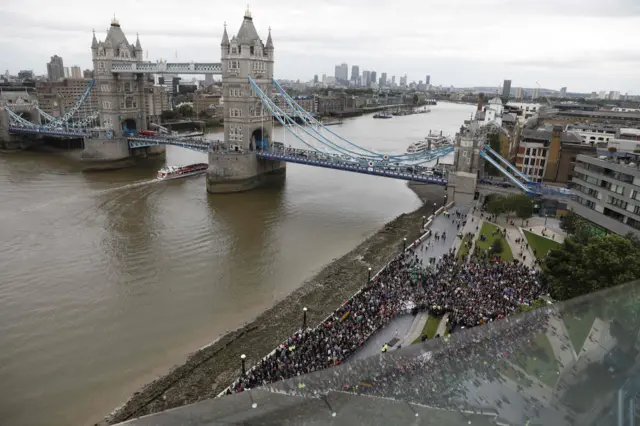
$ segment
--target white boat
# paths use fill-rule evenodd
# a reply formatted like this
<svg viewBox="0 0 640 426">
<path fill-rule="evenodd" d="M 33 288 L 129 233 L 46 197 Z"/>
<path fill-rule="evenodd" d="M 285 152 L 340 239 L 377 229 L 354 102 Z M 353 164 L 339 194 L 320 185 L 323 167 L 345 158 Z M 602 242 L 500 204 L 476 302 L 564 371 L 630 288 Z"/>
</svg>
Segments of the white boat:
<svg viewBox="0 0 640 426">
<path fill-rule="evenodd" d="M 167 180 L 202 174 L 206 173 L 209 166 L 207 163 L 198 163 L 184 166 L 166 166 L 166 165 L 157 172 L 157 180 Z"/>
<path fill-rule="evenodd" d="M 421 152 L 427 150 L 431 150 L 440 148 L 446 145 L 450 145 L 451 141 L 450 137 L 443 135 L 442 131 L 439 133 L 434 133 L 430 131 L 423 141 L 416 142 L 408 147 L 407 150 L 408 153 L 412 153 Z"/>
</svg>

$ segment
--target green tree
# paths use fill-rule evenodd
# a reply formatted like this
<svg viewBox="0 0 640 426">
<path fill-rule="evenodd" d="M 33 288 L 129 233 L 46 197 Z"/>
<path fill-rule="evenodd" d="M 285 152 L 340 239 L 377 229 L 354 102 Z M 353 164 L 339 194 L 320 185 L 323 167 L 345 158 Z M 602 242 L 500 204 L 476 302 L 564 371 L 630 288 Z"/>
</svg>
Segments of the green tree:
<svg viewBox="0 0 640 426">
<path fill-rule="evenodd" d="M 496 238 L 498 239 L 495 239 L 491 246 L 491 253 L 498 255 L 502 253 L 503 249 L 503 243 L 501 238 Z"/>
<path fill-rule="evenodd" d="M 616 234 L 609 234 L 602 237 L 589 237 L 586 242 L 576 241 L 574 237 L 567 238 L 560 249 L 551 250 L 548 254 L 542 267 L 543 273 L 543 280 L 549 287 L 552 297 L 559 300 L 565 300 L 589 293 L 618 285 L 640 278 L 640 250 L 634 242 Z"/>
<path fill-rule="evenodd" d="M 493 215 L 499 215 L 507 212 L 507 198 L 503 196 L 492 196 L 487 204 L 487 212 Z"/>
<path fill-rule="evenodd" d="M 510 198 L 509 202 L 512 209 L 515 213 L 518 218 L 522 219 L 522 223 L 524 224 L 524 220 L 528 219 L 533 216 L 534 204 L 534 200 L 530 197 L 523 194 L 515 195 Z"/>
<path fill-rule="evenodd" d="M 178 109 L 178 115 L 182 116 L 183 117 L 189 117 L 193 116 L 194 111 L 192 106 L 185 104 L 181 105 Z"/>
<path fill-rule="evenodd" d="M 161 117 L 163 121 L 168 120 L 174 119 L 176 117 L 176 113 L 173 111 L 169 110 L 166 110 L 161 112 Z"/>
</svg>

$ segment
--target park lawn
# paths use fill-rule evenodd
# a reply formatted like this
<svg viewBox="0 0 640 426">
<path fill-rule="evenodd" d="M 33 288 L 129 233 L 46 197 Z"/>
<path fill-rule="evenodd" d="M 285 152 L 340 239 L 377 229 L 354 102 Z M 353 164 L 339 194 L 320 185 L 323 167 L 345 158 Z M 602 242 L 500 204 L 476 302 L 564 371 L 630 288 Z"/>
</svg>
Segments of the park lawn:
<svg viewBox="0 0 640 426">
<path fill-rule="evenodd" d="M 559 371 L 555 359 L 556 359 L 551 345 L 545 334 L 539 333 L 531 340 L 531 347 L 543 352 L 546 356 L 546 360 L 537 355 L 533 354 L 519 357 L 520 365 L 523 370 L 543 383 L 553 388 L 556 384 L 559 376 Z"/>
<path fill-rule="evenodd" d="M 421 342 L 421 336 L 427 335 L 428 339 L 432 339 L 435 335 L 438 327 L 441 321 L 442 317 L 438 317 L 430 315 L 427 320 L 423 329 L 419 337 L 415 340 L 414 340 L 413 344 Z"/>
<path fill-rule="evenodd" d="M 490 250 L 493 243 L 496 239 L 501 239 L 503 248 L 501 253 L 500 253 L 502 261 L 508 262 L 513 260 L 513 255 L 509 245 L 505 238 L 500 234 L 493 235 L 493 232 L 498 228 L 497 226 L 487 222 L 483 222 L 478 238 L 476 242 L 476 246 L 481 250 Z M 480 237 L 483 233 L 487 237 L 485 241 L 481 241 Z"/>
<path fill-rule="evenodd" d="M 578 317 L 571 314 L 564 314 L 563 320 L 576 354 L 579 355 L 586 340 L 590 332 L 597 315 L 590 311 L 583 314 Z"/>
<path fill-rule="evenodd" d="M 468 242 L 472 240 L 473 236 L 471 235 L 466 235 L 462 240 L 462 241 L 457 254 L 457 259 L 458 261 L 462 261 L 469 253 L 469 249 L 467 245 Z"/>
<path fill-rule="evenodd" d="M 525 230 L 524 231 L 525 236 L 531 248 L 536 250 L 536 258 L 540 259 L 544 258 L 551 249 L 555 249 L 560 248 L 561 244 L 555 241 L 550 239 L 533 233 Z"/>
</svg>

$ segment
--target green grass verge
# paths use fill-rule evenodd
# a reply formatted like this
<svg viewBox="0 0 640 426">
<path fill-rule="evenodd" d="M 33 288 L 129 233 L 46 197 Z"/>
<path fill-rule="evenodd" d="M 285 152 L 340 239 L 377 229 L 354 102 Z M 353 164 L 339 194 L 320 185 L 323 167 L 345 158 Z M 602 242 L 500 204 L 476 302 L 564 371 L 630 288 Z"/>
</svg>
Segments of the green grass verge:
<svg viewBox="0 0 640 426">
<path fill-rule="evenodd" d="M 422 331 L 420 335 L 413 343 L 420 343 L 422 336 L 426 335 L 428 339 L 432 339 L 435 335 L 438 327 L 441 321 L 442 317 L 429 316 Z"/>
<path fill-rule="evenodd" d="M 500 253 L 502 261 L 513 261 L 513 255 L 510 248 L 508 243 L 501 233 L 494 235 L 492 234 L 498 227 L 494 225 L 487 222 L 483 222 L 476 244 L 476 246 L 481 250 L 489 250 L 496 239 L 501 239 L 503 244 L 502 245 L 503 248 L 501 253 Z M 485 241 L 481 241 L 479 237 L 483 234 L 487 236 Z"/>
<path fill-rule="evenodd" d="M 558 249 L 561 245 L 560 243 L 550 239 L 530 232 L 525 230 L 524 233 L 527 240 L 531 248 L 536 250 L 536 258 L 541 259 L 545 257 L 548 252 L 552 249 Z"/>
<path fill-rule="evenodd" d="M 457 260 L 460 261 L 464 259 L 469 253 L 469 248 L 466 244 L 471 241 L 473 237 L 472 235 L 466 235 L 462 240 L 462 241 L 457 254 Z"/>
<path fill-rule="evenodd" d="M 595 314 L 592 312 L 587 312 L 577 317 L 571 314 L 565 314 L 563 320 L 576 354 L 579 354 L 591 330 L 593 324 L 596 318 Z"/>
</svg>

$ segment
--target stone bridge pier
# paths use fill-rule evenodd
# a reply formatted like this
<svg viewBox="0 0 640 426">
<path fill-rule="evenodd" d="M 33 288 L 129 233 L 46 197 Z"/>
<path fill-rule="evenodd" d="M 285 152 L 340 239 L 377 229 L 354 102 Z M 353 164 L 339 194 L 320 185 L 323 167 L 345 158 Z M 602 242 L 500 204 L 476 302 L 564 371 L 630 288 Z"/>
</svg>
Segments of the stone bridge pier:
<svg viewBox="0 0 640 426">
<path fill-rule="evenodd" d="M 14 113 L 22 117 L 22 118 L 35 124 L 40 124 L 41 118 L 34 101 L 29 94 L 21 93 L 17 93 L 8 92 L 0 94 L 0 149 L 12 150 L 23 149 L 27 148 L 42 137 L 35 135 L 30 135 L 12 134 L 9 132 L 10 120 L 9 112 L 4 108 L 7 107 Z"/>
</svg>

